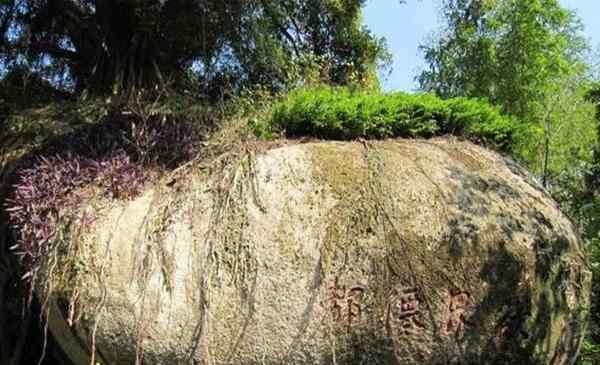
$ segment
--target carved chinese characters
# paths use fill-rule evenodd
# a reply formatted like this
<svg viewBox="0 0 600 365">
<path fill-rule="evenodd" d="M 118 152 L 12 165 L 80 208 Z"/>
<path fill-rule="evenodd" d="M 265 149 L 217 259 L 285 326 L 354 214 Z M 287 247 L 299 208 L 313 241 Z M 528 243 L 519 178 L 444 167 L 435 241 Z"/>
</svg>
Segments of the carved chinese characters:
<svg viewBox="0 0 600 365">
<path fill-rule="evenodd" d="M 396 339 L 415 334 L 424 328 L 424 325 L 420 318 L 420 302 L 417 288 L 397 288 L 392 291 L 385 309 L 385 325 L 389 335 Z"/>
<path fill-rule="evenodd" d="M 335 278 L 333 283 L 328 288 L 328 295 L 325 304 L 329 312 L 334 323 L 343 324 L 349 327 L 360 320 L 362 316 L 362 299 L 365 289 L 360 285 L 354 285 L 347 288 L 345 285 L 340 285 L 337 278 Z"/>
<path fill-rule="evenodd" d="M 514 340 L 520 338 L 527 338 L 528 336 L 527 332 L 523 329 L 524 322 L 524 318 L 528 317 L 531 313 L 526 310 L 526 306 L 520 303 L 516 303 L 511 306 L 505 306 L 503 309 L 503 313 L 496 325 L 494 342 L 497 350 L 500 351 L 507 341 Z"/>
<path fill-rule="evenodd" d="M 443 322 L 440 329 L 443 336 L 452 336 L 461 339 L 464 335 L 466 326 L 471 324 L 467 321 L 468 312 L 472 309 L 473 303 L 471 296 L 468 292 L 456 289 L 452 289 L 450 293 Z"/>
<path fill-rule="evenodd" d="M 399 286 L 392 289 L 387 296 L 383 315 L 384 325 L 388 335 L 396 341 L 406 337 L 422 336 L 432 332 L 427 331 L 427 321 L 422 312 L 427 308 L 422 293 L 417 287 L 405 286 Z M 323 304 L 333 323 L 349 327 L 358 323 L 362 318 L 364 309 L 366 290 L 362 285 L 345 286 L 336 277 L 327 288 L 327 296 Z M 439 321 L 436 325 L 432 324 L 429 330 L 438 332 L 438 336 L 462 339 L 469 327 L 474 326 L 470 320 L 474 307 L 474 301 L 470 292 L 459 289 L 451 289 L 441 307 Z M 500 336 L 504 335 L 506 328 L 499 328 Z"/>
</svg>

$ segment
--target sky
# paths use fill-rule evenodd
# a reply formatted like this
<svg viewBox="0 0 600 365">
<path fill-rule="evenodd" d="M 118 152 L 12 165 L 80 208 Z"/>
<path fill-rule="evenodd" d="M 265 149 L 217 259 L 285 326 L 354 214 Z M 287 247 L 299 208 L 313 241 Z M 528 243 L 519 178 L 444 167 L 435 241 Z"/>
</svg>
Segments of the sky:
<svg viewBox="0 0 600 365">
<path fill-rule="evenodd" d="M 417 84 L 414 79 L 418 72 L 426 67 L 421 55 L 418 50 L 418 46 L 434 33 L 442 25 L 438 14 L 439 0 L 409 0 L 402 4 L 397 0 L 369 0 L 364 12 L 365 23 L 374 34 L 385 37 L 389 48 L 393 56 L 393 63 L 391 75 L 382 75 L 384 90 L 391 90 L 415 91 Z M 584 27 L 584 35 L 593 47 L 600 47 L 600 4 L 600 0 L 560 0 L 561 4 L 567 8 L 575 10 L 581 19 Z"/>
</svg>

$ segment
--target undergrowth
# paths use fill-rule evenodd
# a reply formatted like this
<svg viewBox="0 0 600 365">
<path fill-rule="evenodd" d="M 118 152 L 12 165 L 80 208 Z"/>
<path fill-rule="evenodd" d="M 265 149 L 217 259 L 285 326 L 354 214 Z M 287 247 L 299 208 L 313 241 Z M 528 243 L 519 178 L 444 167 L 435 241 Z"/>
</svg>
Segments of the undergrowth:
<svg viewBox="0 0 600 365">
<path fill-rule="evenodd" d="M 519 131 L 519 124 L 515 119 L 501 114 L 499 109 L 482 100 L 466 98 L 458 98 L 443 100 L 430 94 L 416 94 L 396 93 L 384 94 L 355 91 L 345 88 L 324 87 L 315 89 L 302 89 L 291 93 L 279 102 L 275 103 L 265 118 L 256 120 L 251 124 L 255 134 L 262 138 L 268 139 L 280 133 L 288 137 L 301 137 L 306 136 L 326 139 L 345 140 L 360 138 L 369 138 L 378 139 L 391 137 L 424 138 L 448 134 L 462 136 L 473 141 L 506 151 L 510 149 Z"/>
<path fill-rule="evenodd" d="M 10 116 L 8 128 L 0 131 L 0 141 L 8 142 L 0 150 L 0 175 L 2 179 L 0 195 L 4 198 L 3 207 L 12 236 L 10 240 L 11 250 L 18 262 L 19 275 L 23 278 L 24 290 L 17 293 L 29 309 L 35 292 L 40 305 L 42 316 L 48 319 L 50 307 L 49 302 L 57 294 L 67 301 L 69 324 L 78 322 L 81 315 L 87 313 L 94 333 L 101 316 L 104 298 L 86 294 L 90 283 L 98 281 L 99 288 L 104 291 L 104 263 L 93 263 L 89 259 L 95 246 L 87 233 L 98 218 L 93 207 L 95 200 L 131 200 L 141 193 L 146 183 L 165 178 L 169 186 L 179 186 L 186 181 L 176 182 L 177 176 L 191 168 L 200 158 L 225 149 L 235 133 L 221 127 L 214 142 L 224 146 L 207 148 L 206 135 L 215 128 L 222 112 L 184 98 L 171 98 L 166 100 L 145 101 L 124 106 L 116 106 L 98 101 L 84 102 L 67 102 L 30 110 Z M 165 270 L 165 281 L 169 279 L 169 260 L 162 254 L 162 229 L 160 224 L 152 224 L 147 233 L 156 242 L 161 268 Z M 157 216 L 157 220 L 169 219 L 168 201 L 163 212 Z M 82 297 L 96 302 L 81 303 Z M 95 335 L 91 334 L 91 342 L 94 350 Z M 91 350 L 93 364 L 95 351 Z M 46 326 L 43 339 L 46 343 Z M 159 210 L 163 204 L 157 203 Z"/>
<path fill-rule="evenodd" d="M 145 182 L 151 175 L 170 170 L 191 159 L 200 138 L 198 131 L 191 123 L 176 118 L 159 115 L 145 117 L 132 112 L 116 112 L 108 115 L 96 124 L 61 137 L 36 151 L 20 162 L 13 175 L 13 189 L 5 200 L 5 210 L 8 214 L 9 223 L 16 236 L 11 249 L 19 259 L 24 277 L 34 279 L 40 266 L 40 261 L 53 250 L 58 223 L 77 219 L 84 224 L 94 219 L 79 212 L 82 204 L 90 198 L 89 194 L 100 194 L 113 199 L 131 199 L 140 193 Z"/>
</svg>

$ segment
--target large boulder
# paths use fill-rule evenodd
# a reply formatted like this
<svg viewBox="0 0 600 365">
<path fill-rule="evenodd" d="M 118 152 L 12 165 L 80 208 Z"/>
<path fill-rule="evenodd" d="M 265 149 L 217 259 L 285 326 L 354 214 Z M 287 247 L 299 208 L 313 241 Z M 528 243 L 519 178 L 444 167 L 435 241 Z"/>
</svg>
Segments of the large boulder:
<svg viewBox="0 0 600 365">
<path fill-rule="evenodd" d="M 47 288 L 55 288 L 49 300 L 49 330 L 74 364 L 88 365 L 94 347 L 94 362 L 107 365 L 136 364 L 264 364 L 571 364 L 577 356 L 587 318 L 591 275 L 575 229 L 548 194 L 513 161 L 468 142 L 443 138 L 428 140 L 392 140 L 377 142 L 327 142 L 296 144 L 264 150 L 247 146 L 208 165 L 193 163 L 152 185 L 131 202 L 91 199 L 86 209 L 96 220 L 78 232 L 74 263 L 79 276 L 71 281 L 60 275 L 62 267 L 53 267 Z"/>
</svg>

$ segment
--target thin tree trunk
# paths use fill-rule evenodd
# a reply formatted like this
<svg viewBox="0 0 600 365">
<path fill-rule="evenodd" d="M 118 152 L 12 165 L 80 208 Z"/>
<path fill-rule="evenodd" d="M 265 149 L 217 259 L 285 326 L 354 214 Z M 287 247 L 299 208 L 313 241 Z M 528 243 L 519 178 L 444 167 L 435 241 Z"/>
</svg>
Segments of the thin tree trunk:
<svg viewBox="0 0 600 365">
<path fill-rule="evenodd" d="M 162 75 L 159 67 L 156 61 L 156 59 L 155 58 L 152 62 L 156 75 L 157 79 L 159 82 L 161 87 L 165 88 L 165 81 Z"/>
<path fill-rule="evenodd" d="M 544 132 L 545 138 L 544 157 L 543 168 L 542 183 L 545 188 L 547 188 L 548 170 L 549 159 L 550 151 L 550 136 L 551 118 L 549 114 L 545 117 L 545 127 Z"/>
</svg>

